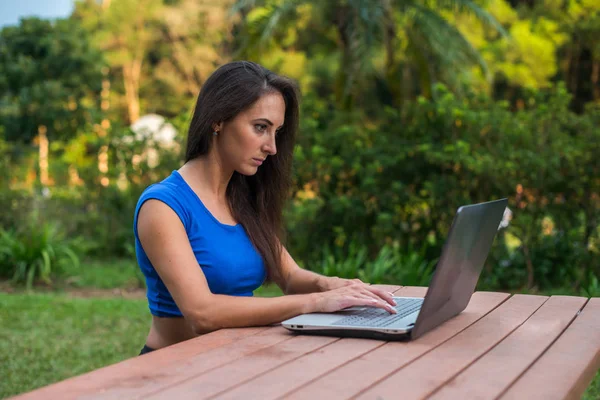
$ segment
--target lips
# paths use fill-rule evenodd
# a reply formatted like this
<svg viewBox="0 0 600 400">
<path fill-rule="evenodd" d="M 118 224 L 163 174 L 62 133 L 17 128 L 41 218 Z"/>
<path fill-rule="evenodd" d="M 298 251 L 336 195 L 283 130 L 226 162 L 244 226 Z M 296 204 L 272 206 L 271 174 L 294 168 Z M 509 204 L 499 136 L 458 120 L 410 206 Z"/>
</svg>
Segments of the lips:
<svg viewBox="0 0 600 400">
<path fill-rule="evenodd" d="M 262 163 L 263 163 L 265 159 L 255 158 L 253 158 L 253 162 L 254 160 L 255 162 L 258 166 L 262 165 Z"/>
</svg>

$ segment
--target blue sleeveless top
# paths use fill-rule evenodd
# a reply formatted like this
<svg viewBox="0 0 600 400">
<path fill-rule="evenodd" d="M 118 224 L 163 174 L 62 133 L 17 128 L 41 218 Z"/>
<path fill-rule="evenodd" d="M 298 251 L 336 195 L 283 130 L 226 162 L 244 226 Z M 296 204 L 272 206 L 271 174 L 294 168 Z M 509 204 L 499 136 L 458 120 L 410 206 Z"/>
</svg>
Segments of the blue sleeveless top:
<svg viewBox="0 0 600 400">
<path fill-rule="evenodd" d="M 141 246 L 137 230 L 138 213 L 144 202 L 150 199 L 156 199 L 168 205 L 179 217 L 184 227 L 200 268 L 204 274 L 212 293 L 237 296 L 252 296 L 254 291 L 266 280 L 266 269 L 262 258 L 250 240 L 245 230 L 240 224 L 230 225 L 220 223 L 204 205 L 200 199 L 176 170 L 171 175 L 161 182 L 149 186 L 140 196 L 135 210 L 134 222 L 135 247 L 137 260 L 146 280 L 148 304 L 151 314 L 160 317 L 182 317 L 181 312 Z"/>
</svg>

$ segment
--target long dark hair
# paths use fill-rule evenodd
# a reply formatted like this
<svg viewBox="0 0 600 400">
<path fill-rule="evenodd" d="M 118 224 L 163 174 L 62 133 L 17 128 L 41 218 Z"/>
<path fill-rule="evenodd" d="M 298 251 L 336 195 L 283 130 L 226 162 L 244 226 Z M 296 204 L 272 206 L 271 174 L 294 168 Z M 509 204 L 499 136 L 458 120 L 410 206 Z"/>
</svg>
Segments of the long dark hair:
<svg viewBox="0 0 600 400">
<path fill-rule="evenodd" d="M 277 154 L 267 158 L 254 176 L 246 176 L 235 171 L 225 192 L 234 218 L 244 227 L 251 241 L 263 258 L 267 269 L 267 281 L 279 280 L 280 276 L 281 248 L 280 244 L 283 240 L 282 212 L 290 188 L 291 178 L 292 156 L 299 119 L 299 91 L 296 84 L 290 79 L 276 74 L 256 63 L 245 61 L 239 61 L 226 64 L 218 68 L 205 82 L 199 94 L 188 134 L 186 154 L 186 162 L 208 153 L 211 149 L 213 128 L 215 124 L 229 121 L 251 106 L 265 93 L 280 92 L 285 102 L 285 117 L 283 126 L 276 137 Z"/>
</svg>

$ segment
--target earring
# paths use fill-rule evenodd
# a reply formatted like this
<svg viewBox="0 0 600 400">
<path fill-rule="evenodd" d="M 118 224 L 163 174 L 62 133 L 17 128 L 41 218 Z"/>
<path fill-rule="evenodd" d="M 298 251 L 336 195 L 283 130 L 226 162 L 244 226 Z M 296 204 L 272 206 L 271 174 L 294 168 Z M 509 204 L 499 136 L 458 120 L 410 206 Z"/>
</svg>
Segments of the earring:
<svg viewBox="0 0 600 400">
<path fill-rule="evenodd" d="M 218 135 L 218 131 L 215 130 L 213 133 L 213 136 L 217 136 Z"/>
</svg>

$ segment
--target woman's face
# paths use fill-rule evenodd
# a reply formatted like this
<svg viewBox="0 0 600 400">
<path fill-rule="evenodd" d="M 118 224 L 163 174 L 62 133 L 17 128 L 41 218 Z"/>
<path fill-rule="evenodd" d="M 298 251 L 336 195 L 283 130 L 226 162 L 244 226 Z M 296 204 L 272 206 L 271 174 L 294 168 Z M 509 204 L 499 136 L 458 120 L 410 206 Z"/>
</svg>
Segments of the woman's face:
<svg viewBox="0 0 600 400">
<path fill-rule="evenodd" d="M 220 124 L 217 128 L 219 132 L 215 140 L 215 150 L 217 150 L 224 167 L 232 169 L 243 175 L 254 175 L 265 159 L 269 156 L 275 155 L 277 151 L 275 139 L 277 133 L 284 123 L 285 109 L 285 102 L 280 92 L 272 92 L 262 96 L 248 109 L 240 113 L 233 119 L 225 123 Z"/>
</svg>

